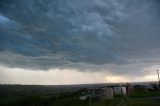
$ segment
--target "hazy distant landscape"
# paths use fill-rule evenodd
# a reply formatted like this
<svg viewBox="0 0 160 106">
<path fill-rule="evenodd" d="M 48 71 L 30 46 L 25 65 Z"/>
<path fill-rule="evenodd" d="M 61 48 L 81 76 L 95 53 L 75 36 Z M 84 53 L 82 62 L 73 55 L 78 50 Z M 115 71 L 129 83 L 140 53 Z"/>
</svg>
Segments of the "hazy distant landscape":
<svg viewBox="0 0 160 106">
<path fill-rule="evenodd" d="M 104 100 L 95 100 L 97 99 L 90 101 L 89 100 L 83 101 L 79 100 L 79 98 L 83 93 L 83 95 L 88 92 L 88 89 L 91 89 L 104 86 L 109 86 L 122 85 L 126 83 L 118 83 L 116 84 L 92 84 L 72 85 L 0 85 L 0 106 L 48 106 L 107 106 L 134 106 L 159 106 L 160 104 L 160 92 L 155 91 L 149 92 L 141 91 L 137 91 L 127 96 L 127 95 L 122 96 L 124 95 L 115 96 L 114 99 Z M 132 85 L 146 85 L 152 82 L 146 82 L 144 83 L 133 83 Z"/>
</svg>

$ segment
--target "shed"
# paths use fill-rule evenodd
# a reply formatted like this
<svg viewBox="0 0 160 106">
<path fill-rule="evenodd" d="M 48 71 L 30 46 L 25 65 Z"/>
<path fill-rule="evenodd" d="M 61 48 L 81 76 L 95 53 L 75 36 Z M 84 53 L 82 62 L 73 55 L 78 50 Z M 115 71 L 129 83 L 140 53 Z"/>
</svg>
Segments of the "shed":
<svg viewBox="0 0 160 106">
<path fill-rule="evenodd" d="M 113 99 L 113 92 L 112 88 L 106 87 L 102 88 L 95 89 L 95 94 L 98 99 L 103 99 L 101 100 L 108 99 Z"/>
<path fill-rule="evenodd" d="M 123 94 L 122 87 L 113 87 L 113 90 L 114 94 L 118 95 L 119 94 Z"/>
</svg>

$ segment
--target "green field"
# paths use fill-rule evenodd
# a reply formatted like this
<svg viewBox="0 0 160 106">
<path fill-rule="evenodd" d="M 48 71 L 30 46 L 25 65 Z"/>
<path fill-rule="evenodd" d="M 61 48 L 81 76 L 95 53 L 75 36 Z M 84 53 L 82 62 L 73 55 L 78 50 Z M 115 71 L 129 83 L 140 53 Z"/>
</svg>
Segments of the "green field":
<svg viewBox="0 0 160 106">
<path fill-rule="evenodd" d="M 30 97 L 30 98 L 22 100 L 15 102 L 9 102 L 5 104 L 0 104 L 2 106 L 160 106 L 160 101 L 159 99 L 155 99 L 141 98 L 142 99 L 126 98 L 128 99 L 121 98 L 109 100 L 105 100 L 101 101 L 102 100 L 85 101 L 81 101 L 77 98 L 79 97 L 72 97 L 60 99 L 50 98 L 51 99 L 36 97 Z"/>
<path fill-rule="evenodd" d="M 83 101 L 79 100 L 79 96 L 83 93 L 87 91 L 88 90 L 84 88 L 82 89 L 75 89 L 69 88 L 71 89 L 64 90 L 64 88 L 60 90 L 56 90 L 58 89 L 53 87 L 31 86 L 0 86 L 0 106 L 160 106 L 160 92 L 156 91 L 152 91 L 148 92 L 140 91 L 134 92 L 127 96 L 119 95 L 117 95 L 113 98 L 115 99 L 107 100 L 99 100 L 95 99 Z"/>
</svg>

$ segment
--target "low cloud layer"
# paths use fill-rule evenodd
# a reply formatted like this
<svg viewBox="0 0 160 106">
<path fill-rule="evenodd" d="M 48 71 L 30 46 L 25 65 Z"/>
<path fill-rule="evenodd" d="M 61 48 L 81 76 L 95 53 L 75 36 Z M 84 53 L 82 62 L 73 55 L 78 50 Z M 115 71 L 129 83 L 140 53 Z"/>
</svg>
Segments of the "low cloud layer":
<svg viewBox="0 0 160 106">
<path fill-rule="evenodd" d="M 2 0 L 0 2 L 0 61 L 1 65 L 12 67 L 17 67 L 31 69 L 47 70 L 52 68 L 75 69 L 82 71 L 87 70 L 97 71 L 98 70 L 110 70 L 110 72 L 117 74 L 124 73 L 131 74 L 136 71 L 145 74 L 144 67 L 156 65 L 160 62 L 159 58 L 160 56 L 160 47 L 159 43 L 160 39 L 160 9 L 158 0 L 133 0 L 131 1 L 125 0 L 63 0 Z"/>
<path fill-rule="evenodd" d="M 55 69 L 47 71 L 42 71 L 44 70 L 38 71 L 33 71 L 25 69 L 15 68 L 8 68 L 0 66 L 0 84 L 26 84 L 33 85 L 31 84 L 46 85 L 51 85 L 70 84 L 79 84 L 98 83 L 107 83 L 105 82 L 111 83 L 115 83 L 120 82 L 118 83 L 125 82 L 131 82 L 136 81 L 134 82 L 141 81 L 155 81 L 157 78 L 156 74 L 152 73 L 148 73 L 148 74 L 141 77 L 135 76 L 134 77 L 119 75 L 115 75 L 106 71 L 104 72 L 96 72 L 92 73 L 88 72 L 80 72 L 72 69 Z"/>
</svg>

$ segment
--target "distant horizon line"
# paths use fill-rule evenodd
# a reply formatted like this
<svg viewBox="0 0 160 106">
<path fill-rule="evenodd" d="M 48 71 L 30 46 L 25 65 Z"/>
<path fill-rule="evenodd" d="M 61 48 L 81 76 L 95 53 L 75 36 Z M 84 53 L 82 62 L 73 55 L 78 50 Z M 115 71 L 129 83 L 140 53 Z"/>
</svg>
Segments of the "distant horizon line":
<svg viewBox="0 0 160 106">
<path fill-rule="evenodd" d="M 32 86 L 30 85 L 41 86 L 66 86 L 69 85 L 67 86 L 72 85 L 76 85 L 74 86 L 79 85 L 93 85 L 98 84 L 96 85 L 105 84 L 121 84 L 132 83 L 130 84 L 139 83 L 154 83 L 152 82 L 157 83 L 159 82 L 157 81 L 137 81 L 135 82 L 130 81 L 126 82 L 110 82 L 106 83 L 108 82 L 104 83 L 87 83 L 73 84 L 15 84 L 17 83 L 13 84 L 8 84 L 10 83 L 6 84 L 8 83 L 0 84 L 1 85 L 27 85 Z"/>
</svg>

